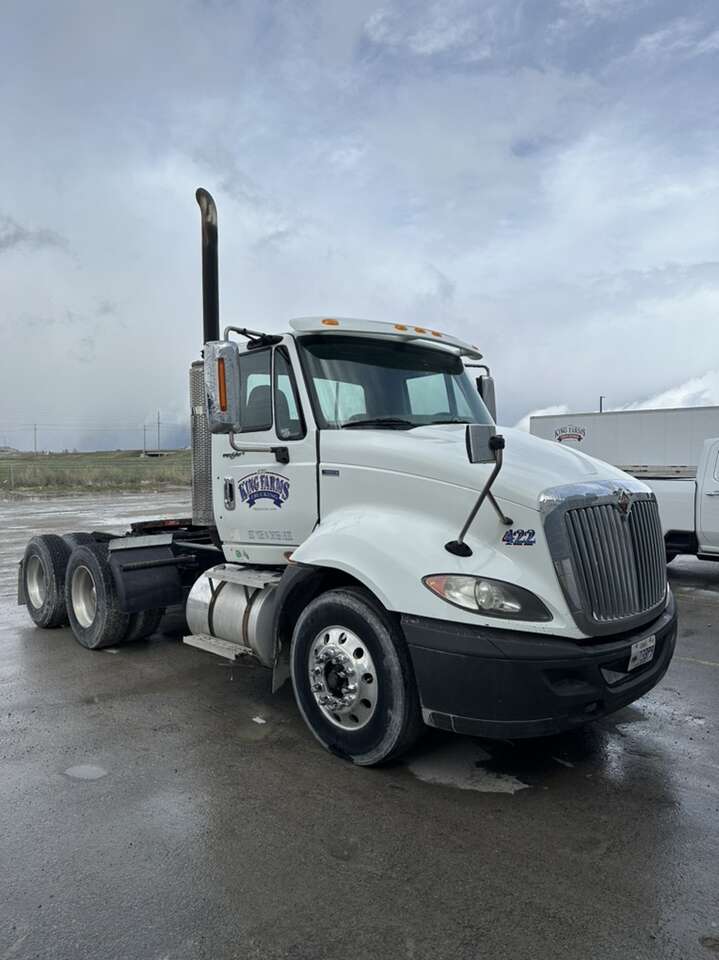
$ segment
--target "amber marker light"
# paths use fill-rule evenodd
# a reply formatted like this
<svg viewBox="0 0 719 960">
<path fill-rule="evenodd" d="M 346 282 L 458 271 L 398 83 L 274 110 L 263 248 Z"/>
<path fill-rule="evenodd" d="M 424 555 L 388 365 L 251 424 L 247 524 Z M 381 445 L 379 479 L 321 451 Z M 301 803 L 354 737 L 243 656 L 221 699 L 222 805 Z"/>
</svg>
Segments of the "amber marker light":
<svg viewBox="0 0 719 960">
<path fill-rule="evenodd" d="M 418 334 L 425 334 L 428 332 L 425 328 L 419 327 L 414 327 L 414 332 Z"/>
<path fill-rule="evenodd" d="M 325 318 L 320 322 L 324 325 L 329 326 L 338 326 L 340 325 L 338 320 L 329 318 Z"/>
<path fill-rule="evenodd" d="M 407 327 L 406 325 L 400 324 L 394 324 L 394 328 L 399 331 L 402 332 L 406 332 L 408 328 Z"/>
<path fill-rule="evenodd" d="M 222 412 L 227 412 L 227 392 L 226 383 L 225 362 L 224 358 L 219 358 L 217 362 L 218 370 L 217 369 L 218 377 L 219 407 Z"/>
</svg>

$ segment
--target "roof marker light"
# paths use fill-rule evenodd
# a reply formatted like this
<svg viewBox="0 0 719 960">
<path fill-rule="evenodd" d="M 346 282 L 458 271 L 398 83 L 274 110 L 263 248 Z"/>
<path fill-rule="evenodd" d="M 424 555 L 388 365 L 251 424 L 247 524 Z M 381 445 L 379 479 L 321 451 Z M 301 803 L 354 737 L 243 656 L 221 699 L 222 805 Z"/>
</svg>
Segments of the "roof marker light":
<svg viewBox="0 0 719 960">
<path fill-rule="evenodd" d="M 328 326 L 339 326 L 339 321 L 335 319 L 327 318 L 321 320 L 321 324 Z"/>
<path fill-rule="evenodd" d="M 440 332 L 436 331 L 431 331 L 433 337 L 441 337 L 444 335 Z"/>
<path fill-rule="evenodd" d="M 407 326 L 402 324 L 394 324 L 394 328 L 397 330 L 403 332 L 408 330 Z"/>
<path fill-rule="evenodd" d="M 420 334 L 425 334 L 428 332 L 425 328 L 419 327 L 414 327 L 414 332 Z"/>
</svg>

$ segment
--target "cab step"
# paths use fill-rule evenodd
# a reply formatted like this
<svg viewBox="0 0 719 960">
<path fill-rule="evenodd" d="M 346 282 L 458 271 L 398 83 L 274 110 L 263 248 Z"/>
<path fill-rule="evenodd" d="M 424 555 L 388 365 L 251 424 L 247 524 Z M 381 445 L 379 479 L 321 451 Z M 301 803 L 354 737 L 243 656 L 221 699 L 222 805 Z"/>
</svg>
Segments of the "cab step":
<svg viewBox="0 0 719 960">
<path fill-rule="evenodd" d="M 203 576 L 211 580 L 229 582 L 258 589 L 279 583 L 282 573 L 277 571 L 258 567 L 245 567 L 234 564 L 221 563 L 204 571 Z"/>
<path fill-rule="evenodd" d="M 183 643 L 206 651 L 227 659 L 231 661 L 236 661 L 238 657 L 246 655 L 253 656 L 253 651 L 248 647 L 241 644 L 218 638 L 208 634 L 194 634 L 183 637 Z"/>
</svg>

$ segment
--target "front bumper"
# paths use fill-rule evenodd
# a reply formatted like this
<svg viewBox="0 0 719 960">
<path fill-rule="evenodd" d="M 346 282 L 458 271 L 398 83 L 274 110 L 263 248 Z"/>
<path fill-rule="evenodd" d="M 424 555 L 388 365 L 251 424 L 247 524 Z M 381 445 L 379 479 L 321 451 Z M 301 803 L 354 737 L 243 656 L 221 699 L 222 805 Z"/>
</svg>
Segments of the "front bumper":
<svg viewBox="0 0 719 960">
<path fill-rule="evenodd" d="M 548 735 L 567 730 L 620 709 L 650 691 L 664 675 L 673 656 L 677 630 L 676 603 L 669 592 L 666 608 L 657 619 L 637 630 L 595 640 L 574 641 L 556 637 L 485 627 L 472 627 L 447 621 L 402 616 L 402 626 L 409 646 L 426 724 L 460 733 L 493 738 L 519 738 Z M 656 638 L 654 657 L 648 664 L 627 672 L 631 644 L 653 634 Z"/>
</svg>

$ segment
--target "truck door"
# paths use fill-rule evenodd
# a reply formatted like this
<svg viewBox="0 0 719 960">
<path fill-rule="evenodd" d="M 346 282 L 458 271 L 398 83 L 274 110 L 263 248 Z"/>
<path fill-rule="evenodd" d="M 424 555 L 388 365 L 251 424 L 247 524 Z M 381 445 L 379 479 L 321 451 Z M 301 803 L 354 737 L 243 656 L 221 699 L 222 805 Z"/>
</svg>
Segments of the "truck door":
<svg viewBox="0 0 719 960">
<path fill-rule="evenodd" d="M 697 518 L 698 536 L 701 552 L 719 552 L 719 439 L 705 441 L 702 457 L 700 461 L 700 474 L 697 478 Z"/>
<path fill-rule="evenodd" d="M 246 349 L 240 354 L 241 432 L 234 434 L 235 450 L 226 436 L 213 436 L 213 492 L 216 523 L 228 559 L 242 562 L 283 563 L 290 552 L 310 534 L 318 518 L 316 432 L 305 394 L 301 393 L 293 366 L 297 361 L 294 343 L 289 337 L 281 345 Z"/>
</svg>

